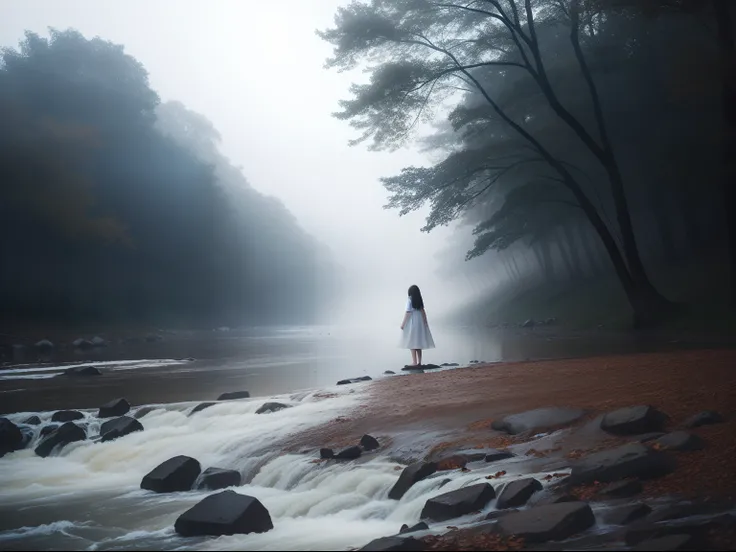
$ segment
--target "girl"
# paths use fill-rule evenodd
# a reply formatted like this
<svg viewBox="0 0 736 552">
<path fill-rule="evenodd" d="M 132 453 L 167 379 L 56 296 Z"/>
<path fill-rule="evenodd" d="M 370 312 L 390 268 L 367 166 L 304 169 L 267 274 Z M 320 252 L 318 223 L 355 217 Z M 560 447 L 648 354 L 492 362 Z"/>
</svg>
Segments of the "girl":
<svg viewBox="0 0 736 552">
<path fill-rule="evenodd" d="M 400 346 L 411 350 L 413 366 L 421 365 L 422 361 L 422 350 L 436 348 L 434 343 L 429 327 L 422 297 L 418 286 L 412 285 L 408 291 L 408 298 L 406 306 L 406 312 L 401 327 L 403 333 Z"/>
</svg>

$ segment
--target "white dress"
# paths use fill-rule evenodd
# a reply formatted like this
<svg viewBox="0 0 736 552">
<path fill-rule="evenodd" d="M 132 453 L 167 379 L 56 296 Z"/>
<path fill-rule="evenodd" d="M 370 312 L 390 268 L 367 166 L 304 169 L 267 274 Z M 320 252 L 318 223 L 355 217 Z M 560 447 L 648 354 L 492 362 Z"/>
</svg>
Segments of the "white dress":
<svg viewBox="0 0 736 552">
<path fill-rule="evenodd" d="M 411 298 L 408 298 L 406 310 L 410 315 L 404 327 L 400 343 L 400 348 L 413 349 L 434 349 L 435 345 L 428 324 L 425 323 L 421 310 L 414 309 L 411 302 Z"/>
</svg>

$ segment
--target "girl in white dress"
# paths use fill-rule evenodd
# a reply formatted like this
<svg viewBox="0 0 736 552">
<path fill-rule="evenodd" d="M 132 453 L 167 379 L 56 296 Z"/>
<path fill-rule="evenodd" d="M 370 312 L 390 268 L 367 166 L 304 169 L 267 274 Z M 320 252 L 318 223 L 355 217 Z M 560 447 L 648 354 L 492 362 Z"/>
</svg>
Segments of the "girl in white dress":
<svg viewBox="0 0 736 552">
<path fill-rule="evenodd" d="M 436 348 L 429 327 L 422 297 L 418 286 L 412 285 L 409 289 L 405 315 L 401 327 L 403 332 L 400 346 L 411 350 L 413 366 L 417 366 L 422 364 L 422 350 Z"/>
</svg>

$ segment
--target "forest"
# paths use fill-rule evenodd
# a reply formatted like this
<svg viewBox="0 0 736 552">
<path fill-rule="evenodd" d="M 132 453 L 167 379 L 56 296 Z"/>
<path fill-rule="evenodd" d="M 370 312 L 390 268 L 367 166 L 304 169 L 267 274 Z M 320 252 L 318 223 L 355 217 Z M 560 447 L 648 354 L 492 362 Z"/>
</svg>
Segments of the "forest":
<svg viewBox="0 0 736 552">
<path fill-rule="evenodd" d="M 0 311 L 5 324 L 89 325 L 94 324 L 153 324 L 194 328 L 244 324 L 314 323 L 319 308 L 330 292 L 331 257 L 326 249 L 300 228 L 293 216 L 279 201 L 255 191 L 241 171 L 218 151 L 220 136 L 210 121 L 176 101 L 163 102 L 150 86 L 146 69 L 120 46 L 99 38 L 87 39 L 75 30 L 50 29 L 48 38 L 28 31 L 18 47 L 3 49 L 0 56 L 0 210 Z"/>
<path fill-rule="evenodd" d="M 610 310 L 622 311 L 636 327 L 658 326 L 708 305 L 732 313 L 736 305 L 736 47 L 734 43 L 734 3 L 726 0 L 440 0 L 358 0 L 337 11 L 334 27 L 317 33 L 334 48 L 325 66 L 342 71 L 364 66 L 369 79 L 354 83 L 335 116 L 348 122 L 359 132 L 352 144 L 366 142 L 374 150 L 393 150 L 411 143 L 421 146 L 433 164 L 407 167 L 382 179 L 389 196 L 387 207 L 403 215 L 421 208 L 430 208 L 423 231 L 453 223 L 455 240 L 437 257 L 442 274 L 480 292 L 475 304 L 477 320 L 501 322 L 505 316 L 565 316 L 584 309 L 600 322 Z"/>
</svg>

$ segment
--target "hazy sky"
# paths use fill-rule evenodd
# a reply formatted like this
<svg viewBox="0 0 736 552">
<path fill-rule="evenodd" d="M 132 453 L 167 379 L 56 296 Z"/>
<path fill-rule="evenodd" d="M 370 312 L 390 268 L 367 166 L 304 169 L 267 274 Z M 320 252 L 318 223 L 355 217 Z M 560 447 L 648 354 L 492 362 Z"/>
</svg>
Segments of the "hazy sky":
<svg viewBox="0 0 736 552">
<path fill-rule="evenodd" d="M 157 0 L 153 1 L 133 0 L 21 0 L 4 2 L 0 22 L 0 44 L 15 47 L 26 29 L 45 34 L 47 27 L 76 28 L 88 38 L 96 36 L 119 43 L 149 70 L 151 86 L 166 100 L 175 99 L 210 118 L 223 137 L 222 150 L 244 173 L 256 189 L 281 199 L 305 229 L 328 246 L 352 277 L 358 294 L 367 300 L 366 316 L 400 319 L 407 286 L 415 282 L 422 287 L 429 308 L 439 311 L 452 300 L 452 293 L 434 277 L 434 253 L 441 248 L 449 232 L 443 229 L 428 235 L 420 233 L 424 212 L 400 218 L 397 212 L 382 210 L 387 195 L 377 178 L 394 174 L 406 165 L 425 163 L 421 155 L 407 150 L 391 153 L 371 153 L 364 146 L 348 147 L 347 140 L 356 135 L 346 122 L 331 118 L 339 99 L 347 97 L 349 83 L 363 74 L 346 75 L 323 69 L 323 63 L 332 50 L 313 31 L 331 26 L 336 7 L 347 2 L 335 0 L 289 0 L 285 2 L 246 0 Z"/>
</svg>

